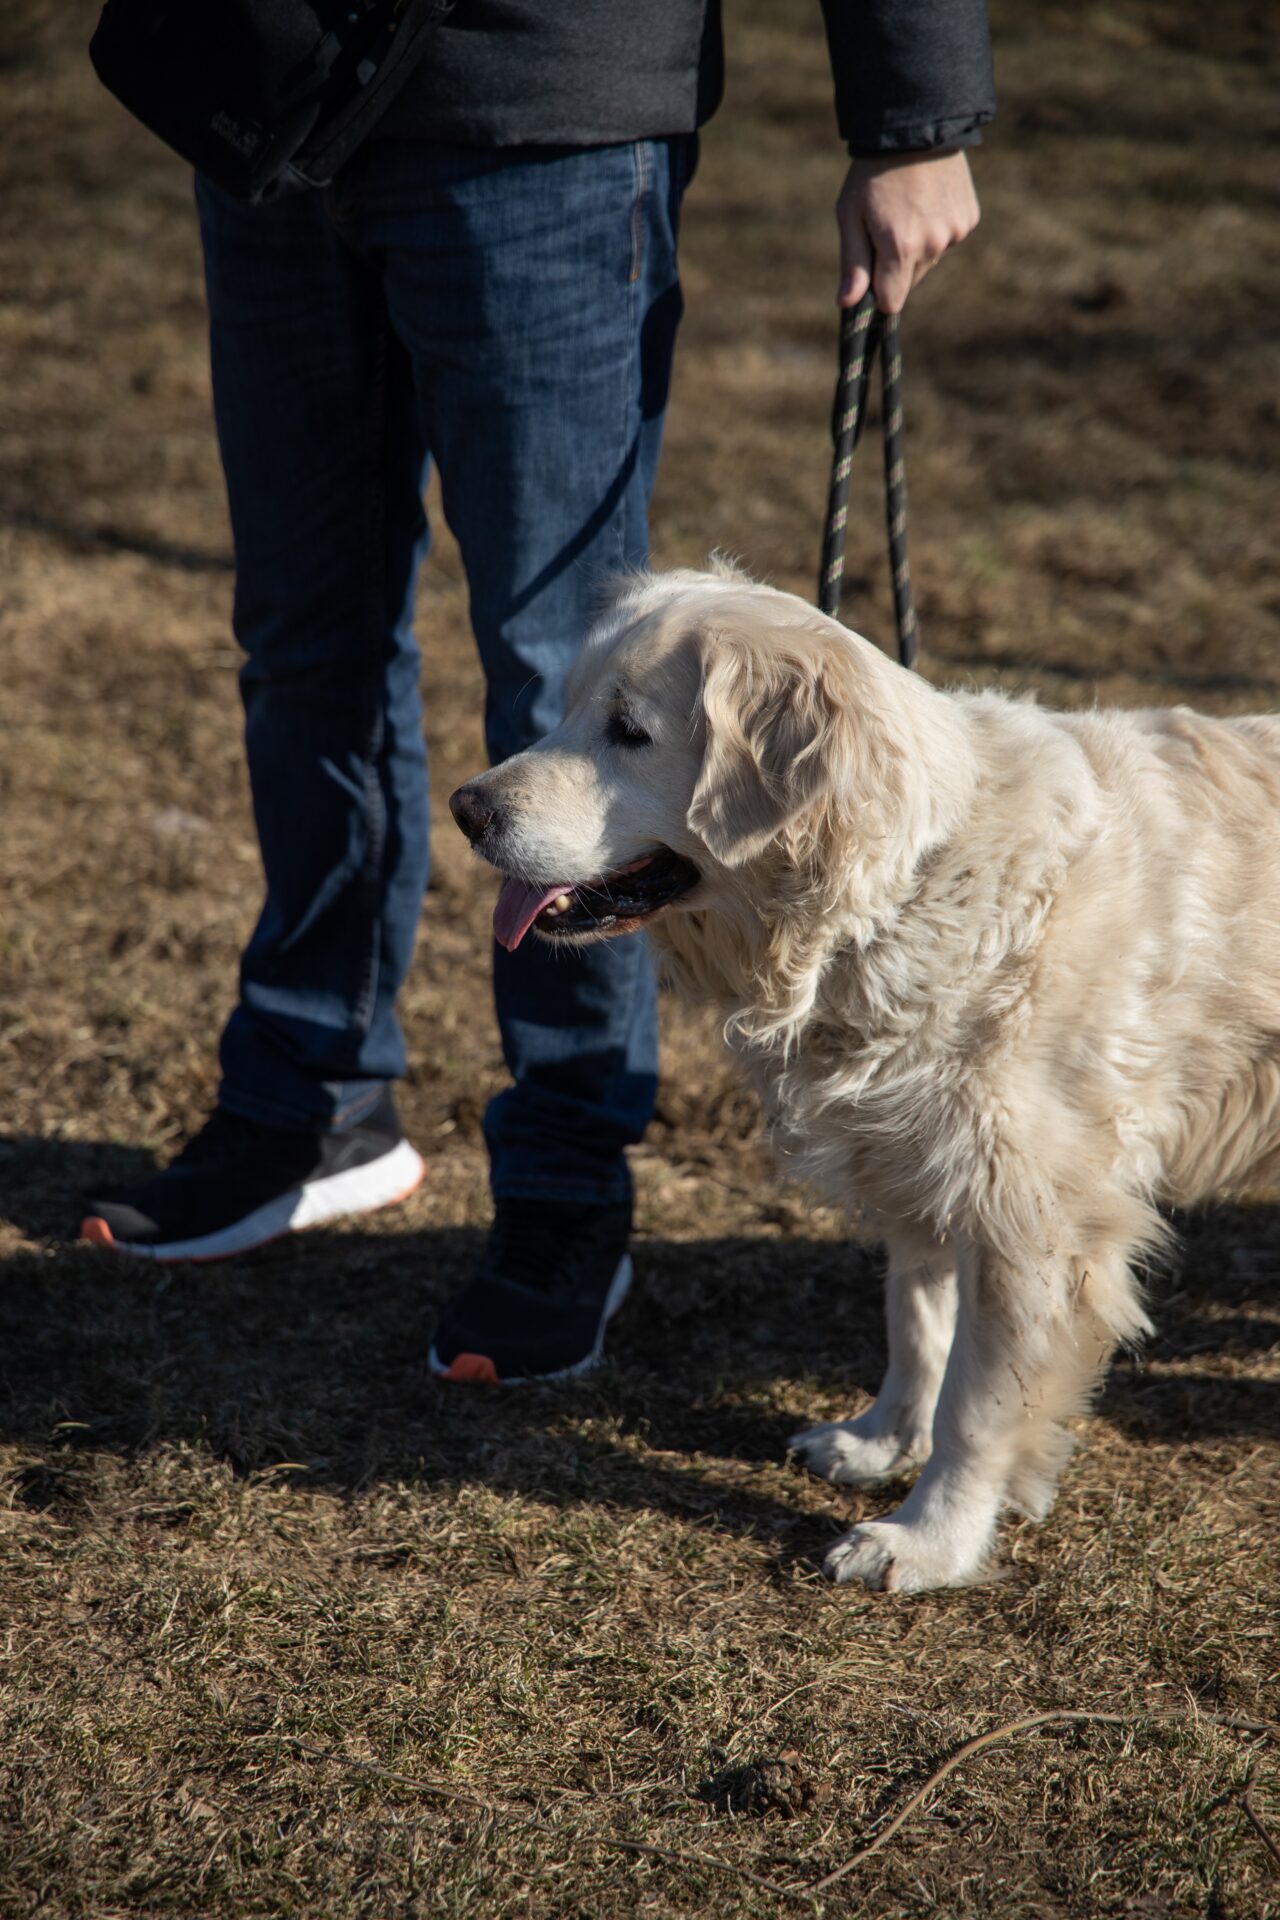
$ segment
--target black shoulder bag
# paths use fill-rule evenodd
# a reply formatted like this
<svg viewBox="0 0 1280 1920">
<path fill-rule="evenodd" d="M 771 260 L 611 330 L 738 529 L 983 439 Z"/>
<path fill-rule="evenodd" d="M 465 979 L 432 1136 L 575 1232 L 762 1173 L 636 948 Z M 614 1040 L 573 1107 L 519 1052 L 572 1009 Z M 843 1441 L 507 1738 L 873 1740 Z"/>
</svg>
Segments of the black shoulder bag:
<svg viewBox="0 0 1280 1920">
<path fill-rule="evenodd" d="M 429 32 L 446 10 L 447 0 L 107 0 L 88 51 L 99 77 L 127 109 L 214 183 L 236 197 L 257 202 L 296 187 L 326 185 L 363 140 L 424 53 Z"/>
</svg>

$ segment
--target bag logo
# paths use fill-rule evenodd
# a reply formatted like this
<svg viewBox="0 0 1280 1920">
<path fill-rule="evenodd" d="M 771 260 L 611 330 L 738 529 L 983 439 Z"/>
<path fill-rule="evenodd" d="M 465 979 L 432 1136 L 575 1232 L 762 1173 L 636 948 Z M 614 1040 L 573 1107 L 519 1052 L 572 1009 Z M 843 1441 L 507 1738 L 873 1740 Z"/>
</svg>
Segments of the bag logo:
<svg viewBox="0 0 1280 1920">
<path fill-rule="evenodd" d="M 219 109 L 212 117 L 210 123 L 211 129 L 244 158 L 251 158 L 261 143 L 261 131 L 243 125 L 224 110 Z"/>
</svg>

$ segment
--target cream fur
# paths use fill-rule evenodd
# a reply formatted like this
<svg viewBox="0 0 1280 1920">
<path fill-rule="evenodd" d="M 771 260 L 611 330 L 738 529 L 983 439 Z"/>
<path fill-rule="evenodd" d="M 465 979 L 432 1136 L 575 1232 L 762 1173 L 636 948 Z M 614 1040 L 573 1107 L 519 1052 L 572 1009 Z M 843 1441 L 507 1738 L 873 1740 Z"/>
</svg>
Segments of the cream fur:
<svg viewBox="0 0 1280 1920">
<path fill-rule="evenodd" d="M 797 1435 L 791 1444 L 819 1474 L 860 1485 L 921 1468 L 915 1486 L 892 1517 L 855 1527 L 827 1557 L 832 1576 L 911 1590 L 965 1582 L 984 1569 L 1002 1503 L 1043 1515 L 1070 1445 L 1061 1421 L 1083 1407 L 1111 1348 L 1149 1329 L 1133 1268 L 1166 1237 L 1156 1200 L 1183 1202 L 1273 1181 L 1280 1172 L 1280 719 L 1215 720 L 1180 710 L 1057 714 L 990 694 L 942 693 L 800 601 L 723 570 L 644 577 L 626 585 L 584 649 L 563 727 L 480 782 L 509 822 L 494 862 L 529 879 L 579 884 L 664 844 L 694 861 L 704 878 L 694 894 L 653 921 L 653 947 L 671 984 L 719 1009 L 728 1041 L 754 1077 L 783 1166 L 858 1217 L 889 1249 L 889 1372 L 869 1413 Z M 652 747 L 623 752 L 603 739 L 604 718 L 621 696 L 653 736 Z"/>
</svg>

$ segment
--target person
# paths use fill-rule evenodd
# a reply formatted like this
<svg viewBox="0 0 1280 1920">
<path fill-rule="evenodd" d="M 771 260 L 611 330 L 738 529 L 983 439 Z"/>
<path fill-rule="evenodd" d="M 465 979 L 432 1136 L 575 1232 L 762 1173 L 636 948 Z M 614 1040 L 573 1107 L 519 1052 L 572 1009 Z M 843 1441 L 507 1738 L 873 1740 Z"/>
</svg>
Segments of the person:
<svg viewBox="0 0 1280 1920">
<path fill-rule="evenodd" d="M 267 889 L 241 965 L 239 1000 L 222 1035 L 217 1109 L 171 1165 L 135 1186 L 88 1199 L 80 1233 L 94 1244 L 165 1260 L 226 1258 L 289 1230 L 392 1203 L 418 1184 L 424 1164 L 402 1133 L 391 1088 L 407 1065 L 395 1000 L 409 965 L 428 872 L 427 783 L 412 616 L 415 581 L 430 544 L 422 493 L 431 461 L 461 553 L 484 678 L 487 749 L 496 762 L 556 725 L 573 659 L 603 578 L 647 561 L 647 524 L 681 304 L 676 247 L 681 201 L 695 166 L 697 133 L 722 93 L 717 0 L 663 0 L 629 9 L 601 0 L 457 0 L 410 80 L 367 142 L 331 184 L 252 207 L 196 182 L 209 308 L 215 418 L 232 519 L 248 766 Z M 643 936 L 564 954 L 537 947 L 493 954 L 496 1010 L 510 1083 L 485 1112 L 495 1219 L 475 1276 L 442 1317 L 429 1361 L 454 1380 L 562 1377 L 591 1365 L 630 1278 L 631 1185 L 625 1155 L 649 1122 L 658 1079 L 655 989 Z M 855 304 L 870 285 L 888 313 L 979 217 L 966 153 L 995 109 L 984 0 L 823 0 L 839 122 L 852 159 L 838 205 L 841 304 Z"/>
</svg>

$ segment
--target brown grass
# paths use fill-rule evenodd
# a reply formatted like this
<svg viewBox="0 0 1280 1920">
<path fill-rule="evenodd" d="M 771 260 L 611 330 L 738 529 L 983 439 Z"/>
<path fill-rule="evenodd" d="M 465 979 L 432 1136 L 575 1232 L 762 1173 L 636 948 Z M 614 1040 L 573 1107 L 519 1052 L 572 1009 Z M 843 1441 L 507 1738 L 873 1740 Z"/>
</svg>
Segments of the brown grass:
<svg viewBox="0 0 1280 1920">
<path fill-rule="evenodd" d="M 428 1382 L 423 1358 L 434 1311 L 469 1268 L 487 1212 L 478 1113 L 501 1072 L 494 1032 L 474 1015 L 490 904 L 446 819 L 406 1019 L 414 1064 L 403 1104 L 431 1177 L 404 1209 L 215 1271 L 135 1272 L 68 1244 L 78 1190 L 163 1155 L 199 1117 L 259 880 L 239 751 L 226 523 L 209 416 L 198 259 L 185 174 L 98 92 L 82 58 L 89 0 L 10 0 L 0 26 L 0 731 L 0 1061 L 3 1071 L 0 1620 L 0 1910 L 6 1917 L 765 1914 L 848 1859 L 962 1740 L 1008 1719 L 1060 1709 L 1120 1714 L 1124 1724 L 1050 1723 L 970 1757 L 884 1847 L 821 1896 L 829 1914 L 1254 1917 L 1280 1912 L 1280 1748 L 1227 1719 L 1277 1719 L 1280 1217 L 1267 1206 L 1187 1220 L 1181 1262 L 1153 1285 L 1160 1334 L 1143 1360 L 1117 1365 L 1050 1521 L 1005 1535 L 1006 1578 L 969 1592 L 907 1600 L 827 1589 L 815 1571 L 824 1542 L 877 1500 L 808 1483 L 782 1460 L 788 1431 L 853 1403 L 881 1362 L 873 1263 L 847 1254 L 837 1224 L 770 1180 L 751 1105 L 704 1026 L 668 1009 L 664 1103 L 638 1164 L 641 1285 L 602 1373 L 575 1393 L 449 1394 Z M 1193 701 L 1220 711 L 1278 704 L 1280 611 L 1274 539 L 1280 273 L 1268 220 L 1277 159 L 1262 8 L 1155 0 L 1019 8 L 1000 0 L 1001 119 L 978 163 L 984 227 L 914 298 L 905 330 L 914 549 L 928 670 L 1074 701 Z M 659 562 L 696 561 L 721 544 L 779 583 L 811 592 L 823 498 L 834 333 L 831 207 L 839 176 L 816 7 L 760 1 L 730 13 L 731 87 L 686 213 L 687 322 L 654 531 Z M 456 552 L 443 537 L 421 597 L 435 794 L 480 763 L 478 685 Z M 889 631 L 871 456 L 850 549 L 850 619 Z"/>
</svg>

